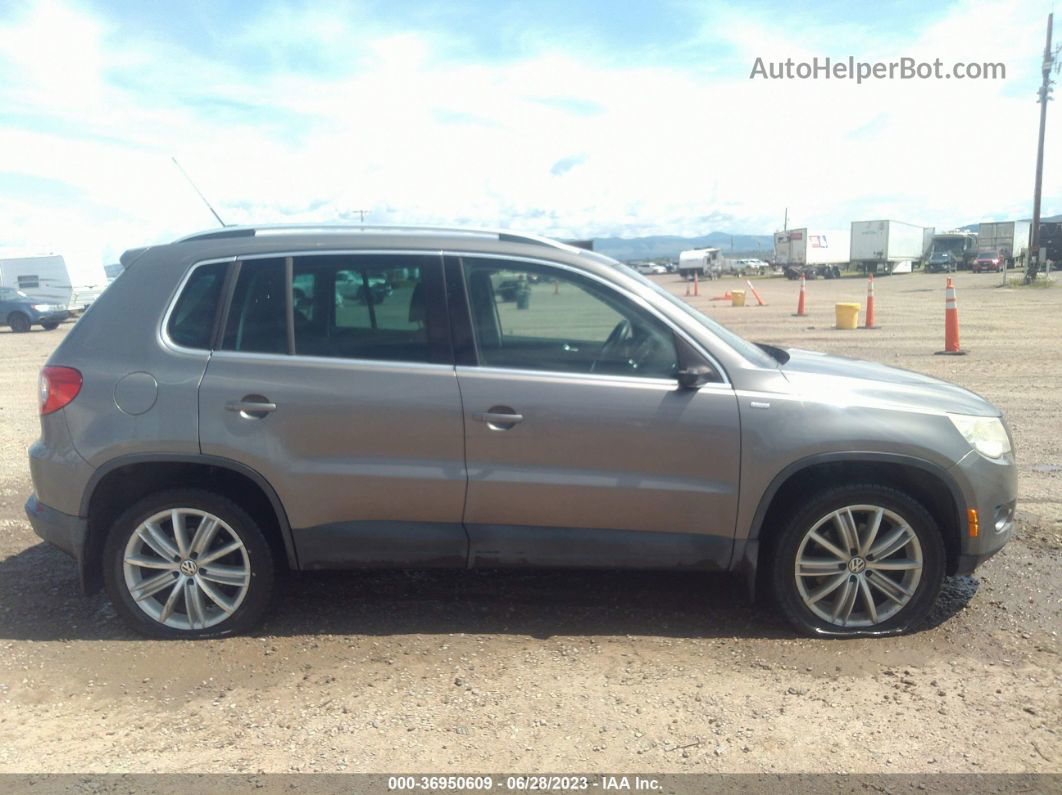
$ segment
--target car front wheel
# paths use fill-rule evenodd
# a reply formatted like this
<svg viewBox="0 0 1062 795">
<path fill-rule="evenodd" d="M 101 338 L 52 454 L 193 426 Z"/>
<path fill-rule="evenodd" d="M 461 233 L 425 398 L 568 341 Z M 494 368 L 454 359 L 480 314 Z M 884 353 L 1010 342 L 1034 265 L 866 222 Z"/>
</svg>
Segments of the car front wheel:
<svg viewBox="0 0 1062 795">
<path fill-rule="evenodd" d="M 20 312 L 13 312 L 8 318 L 8 324 L 13 332 L 18 333 L 25 333 L 29 331 L 31 327 L 31 323 L 29 317 Z"/>
<path fill-rule="evenodd" d="M 778 537 L 771 565 L 771 578 L 775 599 L 788 619 L 802 633 L 815 636 L 857 636 L 904 633 L 916 627 L 926 619 L 942 586 L 945 570 L 945 552 L 941 533 L 931 514 L 919 502 L 894 489 L 873 484 L 833 488 L 809 499 L 800 507 Z"/>
<path fill-rule="evenodd" d="M 109 597 L 124 620 L 136 631 L 158 638 L 200 638 L 219 637 L 246 631 L 258 623 L 268 608 L 275 580 L 274 561 L 270 546 L 254 520 L 240 507 L 224 497 L 204 490 L 190 489 L 163 492 L 146 497 L 128 509 L 113 525 L 104 549 L 104 581 Z"/>
</svg>

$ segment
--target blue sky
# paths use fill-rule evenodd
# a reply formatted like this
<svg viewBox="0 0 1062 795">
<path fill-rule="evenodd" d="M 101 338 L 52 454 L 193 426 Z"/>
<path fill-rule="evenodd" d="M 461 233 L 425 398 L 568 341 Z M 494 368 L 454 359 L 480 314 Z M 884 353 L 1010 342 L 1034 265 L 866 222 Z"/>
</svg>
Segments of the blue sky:
<svg viewBox="0 0 1062 795">
<path fill-rule="evenodd" d="M 512 227 L 561 236 L 772 232 L 788 209 L 791 224 L 845 229 L 851 220 L 887 217 L 940 227 L 1029 214 L 1037 114 L 1034 98 L 1048 2 L 988 0 L 941 2 L 526 2 L 103 2 L 99 0 L 13 0 L 0 10 L 0 252 L 57 251 L 91 260 L 111 259 L 125 247 L 165 240 L 212 224 L 211 217 L 168 159 L 176 155 L 229 223 L 349 220 L 365 209 L 379 223 L 459 223 Z M 750 81 L 753 61 L 851 56 L 870 61 L 911 57 L 952 61 L 999 61 L 1007 66 L 1005 81 Z M 1049 149 L 1045 174 L 1045 213 L 1062 212 L 1062 155 Z M 1062 123 L 1052 102 L 1049 129 Z"/>
</svg>

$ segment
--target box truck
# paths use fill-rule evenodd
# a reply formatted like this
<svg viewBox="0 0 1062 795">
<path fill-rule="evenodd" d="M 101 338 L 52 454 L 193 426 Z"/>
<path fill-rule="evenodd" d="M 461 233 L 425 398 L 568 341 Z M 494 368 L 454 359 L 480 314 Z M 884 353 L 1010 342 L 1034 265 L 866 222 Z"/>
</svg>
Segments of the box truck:
<svg viewBox="0 0 1062 795">
<path fill-rule="evenodd" d="M 40 256 L 0 258 L 0 287 L 9 287 L 20 291 L 29 297 L 50 305 L 69 307 L 72 292 L 70 275 L 63 257 L 59 255 Z"/>
<path fill-rule="evenodd" d="M 924 227 L 892 220 L 853 221 L 851 225 L 851 262 L 862 267 L 865 272 L 882 274 L 911 272 L 914 263 L 921 261 L 925 251 L 926 236 Z"/>
<path fill-rule="evenodd" d="M 775 232 L 774 237 L 774 265 L 782 267 L 788 278 L 797 279 L 802 275 L 808 278 L 815 278 L 820 275 L 829 278 L 839 277 L 842 269 L 850 262 L 850 232 L 841 230 L 820 230 L 812 228 L 800 228 Z"/>
<path fill-rule="evenodd" d="M 1024 262 L 1030 245 L 1031 225 L 1030 221 L 1008 221 L 1004 222 L 980 222 L 978 232 L 977 259 L 1003 259 L 1007 266 L 1013 266 L 1017 262 Z"/>
</svg>

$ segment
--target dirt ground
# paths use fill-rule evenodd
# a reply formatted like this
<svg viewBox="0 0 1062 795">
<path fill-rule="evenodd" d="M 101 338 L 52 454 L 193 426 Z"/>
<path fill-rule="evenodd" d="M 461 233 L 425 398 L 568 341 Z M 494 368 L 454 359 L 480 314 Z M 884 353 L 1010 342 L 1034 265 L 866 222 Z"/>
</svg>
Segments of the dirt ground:
<svg viewBox="0 0 1062 795">
<path fill-rule="evenodd" d="M 1020 466 L 1020 517 L 1017 539 L 971 578 L 950 579 L 929 627 L 913 636 L 880 640 L 824 641 L 798 638 L 766 607 L 749 606 L 740 580 L 691 574 L 571 573 L 352 573 L 293 577 L 266 627 L 253 636 L 199 643 L 146 641 L 125 630 L 103 596 L 80 597 L 72 561 L 35 538 L 21 508 L 31 488 L 24 450 L 37 434 L 36 372 L 68 328 L 0 338 L 0 772 L 392 771 L 911 772 L 1062 772 L 1062 691 L 1059 632 L 1062 627 L 1062 289 L 997 289 L 998 274 L 957 277 L 964 357 L 933 356 L 943 345 L 944 277 L 915 274 L 877 280 L 877 330 L 833 330 L 833 303 L 865 299 L 862 279 L 808 282 L 809 317 L 795 318 L 797 284 L 779 278 L 756 280 L 767 306 L 738 308 L 708 300 L 738 281 L 703 283 L 695 305 L 752 339 L 852 355 L 939 375 L 979 392 L 1004 409 L 1016 436 Z M 681 294 L 685 285 L 669 275 L 659 281 Z"/>
</svg>

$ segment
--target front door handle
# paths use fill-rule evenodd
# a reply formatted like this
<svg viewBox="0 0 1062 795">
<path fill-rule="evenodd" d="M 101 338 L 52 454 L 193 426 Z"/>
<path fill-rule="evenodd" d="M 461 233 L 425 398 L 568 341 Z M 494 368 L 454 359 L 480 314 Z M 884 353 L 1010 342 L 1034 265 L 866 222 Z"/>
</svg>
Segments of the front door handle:
<svg viewBox="0 0 1062 795">
<path fill-rule="evenodd" d="M 512 408 L 506 406 L 493 406 L 488 411 L 475 414 L 474 419 L 478 421 L 486 423 L 491 430 L 507 430 L 524 420 L 524 415 L 515 412 Z"/>
<path fill-rule="evenodd" d="M 228 402 L 225 407 L 227 411 L 239 412 L 240 416 L 246 419 L 260 419 L 277 409 L 277 405 L 261 395 L 246 395 L 239 401 Z"/>
</svg>

